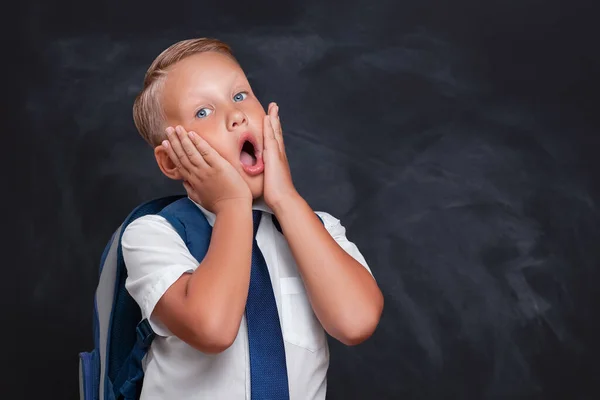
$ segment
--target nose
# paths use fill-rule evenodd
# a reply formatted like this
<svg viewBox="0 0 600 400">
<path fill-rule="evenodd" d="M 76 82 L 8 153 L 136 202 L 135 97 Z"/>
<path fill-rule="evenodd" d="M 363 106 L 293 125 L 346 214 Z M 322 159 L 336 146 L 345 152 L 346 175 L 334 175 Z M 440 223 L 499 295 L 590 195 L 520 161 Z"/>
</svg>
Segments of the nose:
<svg viewBox="0 0 600 400">
<path fill-rule="evenodd" d="M 247 122 L 247 117 L 242 111 L 237 108 L 232 108 L 228 114 L 227 121 L 227 129 L 231 130 L 235 129 L 242 125 L 246 125 L 248 121 Z"/>
</svg>

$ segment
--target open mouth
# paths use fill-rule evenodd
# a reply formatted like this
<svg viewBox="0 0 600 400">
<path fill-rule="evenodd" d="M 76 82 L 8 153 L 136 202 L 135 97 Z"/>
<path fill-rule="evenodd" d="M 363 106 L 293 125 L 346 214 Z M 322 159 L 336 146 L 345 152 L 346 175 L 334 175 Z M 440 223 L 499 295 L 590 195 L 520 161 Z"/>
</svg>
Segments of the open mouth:
<svg viewBox="0 0 600 400">
<path fill-rule="evenodd" d="M 257 161 L 257 158 L 254 144 L 247 140 L 243 143 L 240 155 L 240 160 L 243 165 L 250 167 L 256 165 Z"/>
<path fill-rule="evenodd" d="M 240 137 L 240 161 L 242 169 L 250 176 L 257 176 L 264 172 L 264 163 L 262 158 L 261 149 L 257 146 L 257 142 L 251 132 L 247 132 Z"/>
</svg>

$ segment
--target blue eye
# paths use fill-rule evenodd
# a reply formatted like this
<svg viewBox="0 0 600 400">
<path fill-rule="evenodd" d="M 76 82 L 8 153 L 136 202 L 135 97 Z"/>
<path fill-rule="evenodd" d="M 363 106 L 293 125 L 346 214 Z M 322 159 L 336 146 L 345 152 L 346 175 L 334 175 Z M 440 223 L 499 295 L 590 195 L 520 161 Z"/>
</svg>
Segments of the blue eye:
<svg viewBox="0 0 600 400">
<path fill-rule="evenodd" d="M 247 93 L 243 92 L 239 92 L 241 93 L 236 94 L 233 98 L 235 102 L 239 102 L 243 100 L 247 97 Z"/>
<path fill-rule="evenodd" d="M 205 118 L 212 113 L 212 112 L 213 111 L 208 108 L 203 108 L 199 110 L 196 115 L 197 118 Z"/>
</svg>

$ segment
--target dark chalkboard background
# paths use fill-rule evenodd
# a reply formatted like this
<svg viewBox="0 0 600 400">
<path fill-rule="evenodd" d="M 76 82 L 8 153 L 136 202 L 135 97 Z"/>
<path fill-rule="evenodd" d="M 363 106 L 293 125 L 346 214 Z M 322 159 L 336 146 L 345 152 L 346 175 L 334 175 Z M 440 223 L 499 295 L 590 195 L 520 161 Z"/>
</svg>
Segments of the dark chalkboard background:
<svg viewBox="0 0 600 400">
<path fill-rule="evenodd" d="M 92 348 L 92 299 L 100 254 L 112 232 L 135 205 L 150 198 L 181 192 L 181 188 L 161 176 L 151 153 L 133 127 L 131 108 L 145 71 L 155 56 L 171 43 L 189 37 L 212 36 L 230 42 L 263 103 L 279 102 L 293 175 L 298 189 L 313 207 L 339 217 L 368 260 L 385 295 L 386 307 L 377 333 L 364 344 L 350 349 L 332 341 L 329 399 L 599 399 L 600 326 L 598 322 L 600 269 L 598 93 L 600 64 L 596 10 L 592 3 L 547 1 L 291 1 L 211 2 L 105 1 L 93 2 L 24 0 L 10 18 L 4 37 L 4 100 L 6 183 L 5 233 L 14 239 L 3 253 L 2 312 L 2 398 L 77 399 L 77 353 Z"/>
</svg>

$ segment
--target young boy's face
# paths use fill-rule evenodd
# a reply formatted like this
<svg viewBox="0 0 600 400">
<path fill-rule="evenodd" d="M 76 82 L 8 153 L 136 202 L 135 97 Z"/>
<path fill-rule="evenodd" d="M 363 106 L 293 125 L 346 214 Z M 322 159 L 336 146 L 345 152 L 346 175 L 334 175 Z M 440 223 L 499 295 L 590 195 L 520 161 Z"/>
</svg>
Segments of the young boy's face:
<svg viewBox="0 0 600 400">
<path fill-rule="evenodd" d="M 253 93 L 244 72 L 236 62 L 226 55 L 215 52 L 204 52 L 186 58 L 173 65 L 169 71 L 164 84 L 162 102 L 168 126 L 174 127 L 180 125 L 188 131 L 194 131 L 204 139 L 241 174 L 255 198 L 263 195 L 263 175 L 264 165 L 262 160 L 263 138 L 263 119 L 266 114 L 263 107 Z"/>
</svg>

